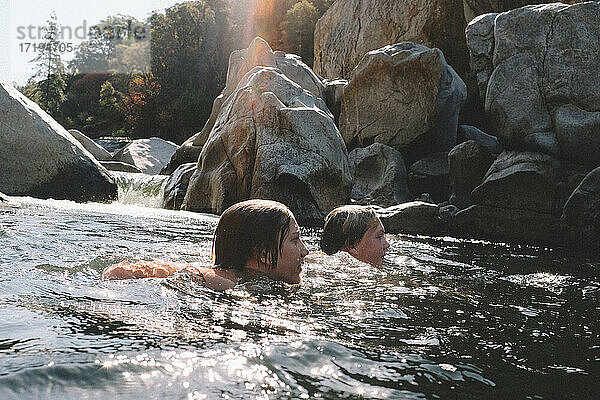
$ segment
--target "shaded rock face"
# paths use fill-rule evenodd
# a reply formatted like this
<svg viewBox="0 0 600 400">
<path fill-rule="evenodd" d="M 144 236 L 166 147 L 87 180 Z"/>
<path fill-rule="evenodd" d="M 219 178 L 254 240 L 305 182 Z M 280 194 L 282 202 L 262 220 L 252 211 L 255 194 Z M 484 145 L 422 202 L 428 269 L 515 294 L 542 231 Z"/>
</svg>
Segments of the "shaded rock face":
<svg viewBox="0 0 600 400">
<path fill-rule="evenodd" d="M 164 189 L 163 202 L 163 208 L 174 210 L 179 210 L 182 204 L 192 175 L 196 169 L 197 163 L 186 163 L 178 167 L 172 174 L 166 182 Z"/>
<path fill-rule="evenodd" d="M 405 157 L 417 159 L 427 154 L 438 151 L 449 151 L 456 143 L 457 120 L 460 109 L 466 97 L 466 86 L 453 69 L 447 64 L 441 51 L 413 43 L 406 42 L 385 47 L 367 54 L 356 68 L 343 92 L 340 120 L 340 131 L 346 143 L 350 148 L 366 146 L 374 142 L 386 144 L 402 152 Z"/>
<path fill-rule="evenodd" d="M 158 138 L 152 138 L 148 139 L 140 139 L 134 140 L 131 144 L 120 150 L 114 155 L 113 160 L 133 165 L 143 173 L 152 175 L 159 174 L 169 161 L 175 152 L 178 146 L 174 143 Z"/>
<path fill-rule="evenodd" d="M 587 175 L 571 195 L 567 201 L 563 209 L 563 213 L 561 218 L 562 222 L 572 228 L 577 234 L 572 236 L 576 242 L 583 241 L 593 244 L 597 250 L 600 239 L 600 166 Z"/>
<path fill-rule="evenodd" d="M 357 148 L 348 155 L 350 169 L 353 179 L 351 198 L 364 205 L 373 204 L 384 207 L 403 203 L 412 199 L 407 186 L 407 171 L 401 153 L 388 146 L 376 142 L 366 148 Z"/>
<path fill-rule="evenodd" d="M 485 109 L 495 129 L 494 133 L 508 148 L 520 148 L 550 154 L 566 162 L 575 160 L 579 163 L 593 167 L 600 164 L 600 96 L 600 80 L 597 75 L 600 68 L 600 2 L 588 2 L 570 6 L 558 3 L 525 7 L 498 14 L 495 18 L 488 16 L 472 21 L 467 30 L 467 41 L 471 52 L 472 62 L 479 79 L 480 89 L 487 88 L 485 95 Z M 490 59 L 493 70 L 490 75 Z M 486 37 L 479 32 L 488 32 Z"/>
<path fill-rule="evenodd" d="M 429 155 L 422 159 L 412 164 L 409 169 L 408 178 L 409 188 L 411 192 L 417 195 L 424 193 L 429 193 L 432 197 L 433 201 L 439 203 L 448 200 L 449 194 L 449 176 L 448 153 L 444 152 L 440 152 Z"/>
<path fill-rule="evenodd" d="M 377 209 L 376 211 L 387 233 L 393 233 L 434 234 L 440 234 L 445 230 L 440 215 L 440 210 L 437 205 L 418 201 L 414 201 L 382 209 Z"/>
<path fill-rule="evenodd" d="M 324 81 L 324 99 L 328 108 L 334 116 L 334 120 L 337 126 L 339 126 L 339 119 L 341 111 L 341 107 L 342 97 L 344 89 L 347 85 L 347 80 L 342 79 L 338 79 L 333 81 Z"/>
<path fill-rule="evenodd" d="M 317 74 L 329 79 L 342 78 L 349 78 L 351 73 L 366 53 L 390 44 L 406 41 L 414 42 L 441 49 L 452 66 L 461 74 L 469 69 L 464 34 L 465 23 L 463 2 L 459 0 L 404 0 L 400 2 L 396 0 L 337 0 L 319 20 L 315 28 L 315 56 L 314 69 Z"/>
<path fill-rule="evenodd" d="M 482 205 L 473 205 L 457 213 L 451 220 L 451 227 L 454 232 L 459 232 L 463 235 L 471 235 L 475 237 L 485 237 L 493 240 L 537 244 L 541 243 L 554 245 L 563 243 L 563 234 L 558 219 L 549 214 L 522 209 L 511 209 Z"/>
<path fill-rule="evenodd" d="M 449 202 L 454 205 L 462 209 L 472 205 L 471 193 L 475 187 L 479 185 L 482 181 L 493 161 L 493 158 L 488 150 L 473 140 L 469 140 L 458 145 L 448 154 L 449 180 L 451 194 Z"/>
<path fill-rule="evenodd" d="M 79 131 L 74 129 L 71 129 L 67 131 L 77 140 L 82 144 L 84 148 L 92 154 L 96 160 L 101 161 L 112 161 L 112 154 L 107 151 L 102 147 L 97 144 L 91 139 Z"/>
<path fill-rule="evenodd" d="M 299 56 L 278 51 L 274 52 L 266 41 L 257 36 L 250 44 L 248 48 L 235 51 L 230 55 L 225 87 L 220 95 L 214 101 L 210 117 L 203 128 L 194 141 L 194 146 L 203 146 L 215 124 L 218 115 L 222 106 L 235 91 L 242 78 L 256 66 L 263 66 L 277 68 L 289 79 L 317 97 L 323 98 L 324 87 L 319 77 L 303 62 Z"/>
<path fill-rule="evenodd" d="M 289 206 L 299 220 L 308 223 L 322 222 L 322 218 L 332 209 L 349 201 L 351 187 L 351 176 L 349 171 L 346 147 L 333 121 L 333 117 L 322 100 L 289 79 L 279 70 L 267 67 L 256 67 L 243 77 L 237 88 L 222 106 L 212 131 L 200 155 L 196 172 L 192 176 L 182 207 L 187 210 L 220 213 L 234 203 L 251 198 L 259 198 L 277 200 Z"/>
<path fill-rule="evenodd" d="M 77 201 L 103 201 L 117 199 L 117 186 L 107 172 L 90 153 L 59 124 L 38 106 L 4 81 L 0 81 L 0 191 L 10 195 L 24 195 L 42 198 L 67 199 Z"/>
<path fill-rule="evenodd" d="M 198 146 L 194 145 L 194 141 L 197 139 L 201 132 L 198 132 L 189 138 L 180 146 L 176 150 L 168 164 L 164 167 L 160 174 L 166 175 L 170 175 L 180 166 L 187 163 L 197 162 L 199 156 L 203 146 Z"/>
<path fill-rule="evenodd" d="M 503 151 L 503 147 L 500 144 L 498 140 L 495 136 L 489 135 L 477 128 L 473 126 L 464 125 L 460 125 L 458 129 L 458 142 L 460 143 L 472 140 L 484 148 L 489 152 L 493 154 L 499 154 Z"/>
<path fill-rule="evenodd" d="M 488 171 L 482 184 L 476 187 L 472 193 L 472 198 L 475 204 L 511 209 L 528 210 L 540 213 L 553 214 L 560 207 L 557 196 L 557 191 L 561 176 L 561 167 L 560 162 L 548 155 L 539 153 L 514 151 L 505 151 L 496 159 Z"/>
</svg>

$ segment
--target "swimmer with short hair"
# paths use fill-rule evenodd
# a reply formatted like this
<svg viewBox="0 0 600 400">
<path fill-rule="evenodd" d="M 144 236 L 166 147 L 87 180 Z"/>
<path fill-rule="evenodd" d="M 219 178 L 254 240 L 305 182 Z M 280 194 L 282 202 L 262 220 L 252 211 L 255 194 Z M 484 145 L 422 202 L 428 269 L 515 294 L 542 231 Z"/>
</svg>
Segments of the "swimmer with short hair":
<svg viewBox="0 0 600 400">
<path fill-rule="evenodd" d="M 363 206 L 347 205 L 335 209 L 327 215 L 321 237 L 320 246 L 323 252 L 329 255 L 333 255 L 339 251 L 344 251 L 360 261 L 376 266 L 381 265 L 386 251 L 390 246 L 385 237 L 385 230 L 380 220 L 373 209 Z"/>
<path fill-rule="evenodd" d="M 205 286 L 217 290 L 224 290 L 234 287 L 239 281 L 255 275 L 265 275 L 273 279 L 295 284 L 301 281 L 300 275 L 304 258 L 309 252 L 300 238 L 299 227 L 291 211 L 283 204 L 274 201 L 254 199 L 238 203 L 225 210 L 219 220 L 213 239 L 213 250 L 214 266 L 210 268 L 152 262 L 143 262 L 132 264 L 125 262 L 107 267 L 103 273 L 103 279 L 127 279 L 136 278 L 167 277 L 180 270 L 185 270 L 198 275 Z"/>
</svg>

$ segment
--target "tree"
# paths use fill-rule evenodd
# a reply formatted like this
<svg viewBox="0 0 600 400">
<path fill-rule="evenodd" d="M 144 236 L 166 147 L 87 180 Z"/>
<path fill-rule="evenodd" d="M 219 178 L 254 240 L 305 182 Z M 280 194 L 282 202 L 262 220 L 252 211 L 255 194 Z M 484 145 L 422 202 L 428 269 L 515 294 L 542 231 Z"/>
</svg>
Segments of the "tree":
<svg viewBox="0 0 600 400">
<path fill-rule="evenodd" d="M 37 101 L 40 106 L 50 114 L 56 117 L 59 111 L 61 105 L 65 98 L 66 81 L 64 76 L 65 70 L 60 53 L 62 43 L 59 36 L 60 31 L 56 13 L 52 12 L 44 30 L 44 41 L 36 49 L 38 53 L 36 57 L 30 61 L 36 64 L 34 76 L 34 79 L 39 79 Z"/>
<path fill-rule="evenodd" d="M 107 72 L 109 70 L 111 59 L 115 57 L 116 49 L 120 46 L 130 46 L 145 42 L 149 42 L 149 26 L 145 23 L 138 20 L 130 16 L 118 14 L 113 16 L 109 16 L 97 24 L 90 27 L 89 32 L 88 39 L 77 47 L 74 57 L 69 64 L 69 68 L 72 72 L 77 73 Z M 121 53 L 125 52 L 121 48 Z"/>
<path fill-rule="evenodd" d="M 151 26 L 151 70 L 162 88 L 158 101 L 160 112 L 156 135 L 178 142 L 182 142 L 202 127 L 210 112 L 212 102 L 224 87 L 229 55 L 237 44 L 234 39 L 232 26 L 229 16 L 229 2 L 225 0 L 204 0 L 181 3 L 167 9 L 164 14 L 155 14 L 150 18 Z"/>
<path fill-rule="evenodd" d="M 287 10 L 283 24 L 282 45 L 284 50 L 293 53 L 300 55 L 305 63 L 312 66 L 314 58 L 314 30 L 316 22 L 319 17 L 319 13 L 316 7 L 312 3 L 307 0 L 300 0 L 294 4 Z"/>
</svg>

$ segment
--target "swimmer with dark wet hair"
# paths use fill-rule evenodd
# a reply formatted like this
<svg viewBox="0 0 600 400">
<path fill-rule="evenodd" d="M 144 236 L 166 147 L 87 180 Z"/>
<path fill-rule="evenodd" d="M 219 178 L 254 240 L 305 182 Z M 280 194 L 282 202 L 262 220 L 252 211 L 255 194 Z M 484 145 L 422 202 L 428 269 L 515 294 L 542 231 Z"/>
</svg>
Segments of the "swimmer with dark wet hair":
<svg viewBox="0 0 600 400">
<path fill-rule="evenodd" d="M 331 256 L 339 251 L 346 252 L 358 260 L 376 266 L 381 265 L 386 251 L 390 246 L 385 237 L 385 230 L 380 220 L 373 209 L 363 206 L 347 205 L 335 209 L 327 215 L 321 237 L 320 246 L 323 252 Z"/>
<path fill-rule="evenodd" d="M 265 275 L 273 279 L 295 284 L 301 281 L 302 262 L 309 251 L 301 240 L 298 225 L 291 211 L 284 205 L 275 201 L 261 200 L 248 200 L 234 205 L 225 210 L 219 220 L 213 239 L 213 252 L 214 266 L 207 268 L 168 263 L 148 262 L 141 262 L 133 264 L 125 262 L 107 267 L 103 273 L 103 279 L 160 278 L 167 277 L 182 269 L 197 275 L 205 286 L 217 290 L 224 290 L 234 287 L 237 283 L 256 275 Z"/>
</svg>

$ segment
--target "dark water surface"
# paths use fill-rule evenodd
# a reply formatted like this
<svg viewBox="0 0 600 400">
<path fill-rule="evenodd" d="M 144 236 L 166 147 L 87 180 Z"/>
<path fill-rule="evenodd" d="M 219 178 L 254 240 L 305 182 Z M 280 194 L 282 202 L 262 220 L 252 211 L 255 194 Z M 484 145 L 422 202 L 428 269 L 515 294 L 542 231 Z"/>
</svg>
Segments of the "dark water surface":
<svg viewBox="0 0 600 400">
<path fill-rule="evenodd" d="M 566 255 L 557 250 L 441 238 L 389 236 L 391 248 L 383 269 L 362 265 L 344 256 L 309 255 L 299 287 L 259 280 L 227 293 L 216 293 L 181 279 L 104 282 L 99 279 L 104 266 L 124 260 L 163 260 L 208 263 L 216 217 L 119 204 L 103 205 L 15 198 L 16 207 L 0 209 L 0 399 L 46 398 L 51 399 L 141 398 L 198 399 L 339 399 L 600 399 L 600 357 L 599 318 L 600 262 Z M 303 238 L 311 251 L 317 250 L 318 231 L 304 231 Z"/>
</svg>

